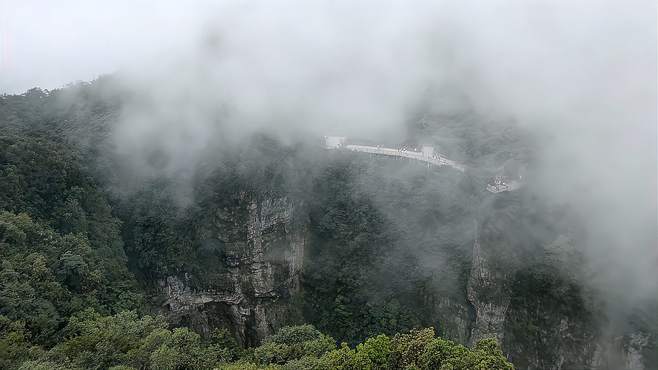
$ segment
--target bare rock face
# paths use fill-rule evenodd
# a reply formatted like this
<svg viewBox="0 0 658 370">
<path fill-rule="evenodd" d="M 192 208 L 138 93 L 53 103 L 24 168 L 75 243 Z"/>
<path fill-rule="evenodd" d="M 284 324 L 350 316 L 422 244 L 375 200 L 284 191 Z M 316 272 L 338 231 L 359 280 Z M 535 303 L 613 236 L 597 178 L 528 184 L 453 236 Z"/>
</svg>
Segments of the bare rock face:
<svg viewBox="0 0 658 370">
<path fill-rule="evenodd" d="M 541 252 L 549 257 L 541 259 L 545 263 L 526 266 L 522 263 L 515 266 L 503 252 L 519 248 L 509 248 L 508 238 L 499 236 L 504 228 L 490 228 L 480 234 L 473 244 L 472 260 L 466 295 L 473 309 L 472 321 L 464 325 L 463 315 L 457 315 L 451 319 L 459 326 L 471 327 L 467 343 L 472 346 L 481 339 L 493 337 L 498 340 L 507 356 L 518 368 L 533 370 L 603 369 L 640 370 L 648 369 L 647 363 L 653 361 L 646 356 L 654 348 L 655 336 L 646 332 L 620 329 L 605 334 L 605 315 L 586 301 L 587 293 L 575 276 L 569 275 L 569 271 L 578 271 L 578 267 L 582 266 L 577 253 L 570 249 L 568 241 L 564 236 L 557 236 L 554 242 L 539 246 Z M 459 335 L 452 334 L 453 339 L 461 340 Z"/>
<path fill-rule="evenodd" d="M 644 352 L 651 349 L 650 342 L 655 339 L 650 334 L 642 332 L 632 332 L 625 335 L 618 336 L 601 340 L 597 345 L 591 361 L 591 369 L 601 370 L 606 369 L 639 370 L 652 369 L 655 367 L 647 367 Z"/>
<path fill-rule="evenodd" d="M 435 305 L 435 312 L 436 320 L 440 323 L 442 336 L 446 337 L 461 343 L 468 343 L 470 336 L 472 314 L 469 309 L 467 302 L 461 302 L 448 297 L 439 297 Z"/>
<path fill-rule="evenodd" d="M 467 296 L 468 300 L 472 305 L 475 311 L 475 321 L 472 327 L 470 337 L 470 344 L 473 345 L 478 341 L 485 338 L 493 337 L 497 338 L 500 343 L 503 339 L 505 320 L 510 301 L 510 296 L 505 290 L 504 285 L 506 278 L 502 273 L 495 272 L 490 267 L 488 263 L 487 252 L 483 250 L 477 239 L 474 244 L 471 272 L 467 288 Z"/>
<path fill-rule="evenodd" d="M 627 369 L 631 369 L 644 370 L 645 368 L 643 359 L 642 350 L 648 346 L 649 340 L 649 335 L 642 333 L 632 333 L 627 338 L 627 344 L 623 346 L 624 364 Z"/>
<path fill-rule="evenodd" d="M 188 325 L 204 333 L 209 333 L 213 328 L 220 327 L 229 328 L 244 346 L 257 344 L 277 328 L 294 320 L 296 313 L 288 299 L 299 292 L 299 274 L 301 270 L 306 242 L 306 224 L 295 219 L 295 204 L 286 197 L 256 201 L 242 193 L 235 206 L 218 209 L 211 224 L 199 232 L 203 240 L 220 245 L 223 256 L 223 264 L 212 271 L 212 276 L 193 276 L 186 272 L 160 281 L 161 290 L 166 298 L 164 307 L 172 321 Z M 203 285 L 200 289 L 195 281 L 202 281 Z"/>
</svg>

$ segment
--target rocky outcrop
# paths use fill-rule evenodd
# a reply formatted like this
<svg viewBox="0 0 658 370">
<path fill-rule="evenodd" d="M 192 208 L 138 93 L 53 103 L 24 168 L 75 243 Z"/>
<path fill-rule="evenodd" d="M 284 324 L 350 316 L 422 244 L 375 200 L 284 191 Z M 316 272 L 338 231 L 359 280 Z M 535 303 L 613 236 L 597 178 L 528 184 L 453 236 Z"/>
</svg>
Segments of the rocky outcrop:
<svg viewBox="0 0 658 370">
<path fill-rule="evenodd" d="M 604 312 L 596 309 L 588 299 L 589 293 L 573 272 L 582 269 L 582 263 L 570 240 L 563 235 L 558 235 L 554 241 L 542 246 L 534 260 L 527 257 L 516 268 L 505 254 L 508 239 L 497 237 L 505 232 L 505 228 L 488 228 L 477 237 L 486 240 L 486 244 L 477 239 L 473 245 L 472 262 L 467 287 L 467 298 L 474 311 L 468 343 L 472 345 L 483 338 L 494 337 L 499 341 L 508 358 L 519 368 L 533 370 L 566 370 L 571 369 L 608 370 L 647 370 L 647 353 L 655 349 L 655 337 L 640 331 L 631 331 L 623 334 L 603 335 L 601 328 L 606 321 Z M 460 326 L 464 326 L 463 318 L 458 315 L 453 320 Z M 526 259 L 534 261 L 532 265 L 525 263 Z M 514 250 L 520 249 L 515 245 Z"/>
<path fill-rule="evenodd" d="M 221 244 L 224 257 L 222 266 L 216 266 L 212 279 L 203 276 L 197 277 L 187 273 L 167 277 L 160 282 L 160 288 L 166 299 L 164 306 L 171 320 L 191 326 L 203 333 L 207 333 L 215 327 L 229 328 L 243 345 L 256 344 L 278 327 L 292 320 L 295 316 L 295 309 L 288 299 L 299 291 L 299 274 L 301 270 L 306 242 L 306 224 L 297 220 L 295 204 L 286 197 L 255 201 L 242 193 L 236 207 L 219 208 L 211 224 L 201 232 L 203 241 Z M 201 287 L 192 283 L 196 277 L 204 283 Z"/>
<path fill-rule="evenodd" d="M 643 355 L 642 352 L 648 347 L 650 339 L 649 335 L 645 333 L 632 333 L 627 338 L 626 345 L 623 346 L 623 352 L 624 364 L 627 369 L 645 370 Z"/>
<path fill-rule="evenodd" d="M 449 297 L 439 297 L 435 305 L 435 310 L 434 314 L 437 320 L 440 324 L 441 336 L 449 338 L 460 343 L 468 343 L 471 333 L 472 313 L 469 309 L 468 302 L 464 301 L 458 301 Z"/>
<path fill-rule="evenodd" d="M 482 339 L 490 337 L 496 337 L 501 343 L 504 335 L 504 328 L 506 313 L 509 307 L 510 297 L 504 286 L 506 279 L 505 275 L 499 272 L 495 272 L 488 263 L 487 252 L 485 252 L 477 239 L 474 244 L 471 271 L 467 289 L 467 297 L 474 309 L 475 313 L 475 320 L 472 327 L 470 335 L 470 344 L 472 345 Z"/>
<path fill-rule="evenodd" d="M 618 336 L 601 341 L 596 345 L 596 349 L 591 360 L 591 369 L 600 370 L 614 369 L 633 370 L 639 370 L 652 369 L 655 367 L 647 366 L 647 360 L 644 355 L 650 351 L 655 351 L 655 347 L 651 343 L 656 340 L 653 335 L 643 332 L 633 332 L 625 335 Z"/>
</svg>

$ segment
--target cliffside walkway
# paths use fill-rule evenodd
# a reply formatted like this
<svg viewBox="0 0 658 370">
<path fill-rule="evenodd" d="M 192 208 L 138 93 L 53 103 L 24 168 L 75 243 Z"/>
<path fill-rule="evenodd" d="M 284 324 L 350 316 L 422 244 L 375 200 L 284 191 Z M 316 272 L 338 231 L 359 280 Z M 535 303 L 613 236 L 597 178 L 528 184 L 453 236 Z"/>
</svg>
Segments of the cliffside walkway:
<svg viewBox="0 0 658 370">
<path fill-rule="evenodd" d="M 373 146 L 349 144 L 345 144 L 346 138 L 342 137 L 331 137 L 325 136 L 325 148 L 337 150 L 340 149 L 378 155 L 411 159 L 427 163 L 428 165 L 443 166 L 448 166 L 463 172 L 465 171 L 465 167 L 457 162 L 447 159 L 440 154 L 434 153 L 434 148 L 430 146 L 423 146 L 420 151 L 410 150 L 403 148 L 390 148 L 379 146 Z"/>
<path fill-rule="evenodd" d="M 429 165 L 451 167 L 461 172 L 465 172 L 465 166 L 452 160 L 446 158 L 442 155 L 434 152 L 434 147 L 427 145 L 421 146 L 420 150 L 410 150 L 404 147 L 400 148 L 390 148 L 377 145 L 375 146 L 369 145 L 347 144 L 347 138 L 343 137 L 329 136 L 324 136 L 324 144 L 326 149 L 335 150 L 346 150 L 384 156 L 409 159 L 423 162 Z M 522 177 L 519 173 L 518 177 L 511 178 L 501 175 L 496 176 L 486 185 L 485 189 L 493 194 L 515 191 L 523 186 Z"/>
</svg>

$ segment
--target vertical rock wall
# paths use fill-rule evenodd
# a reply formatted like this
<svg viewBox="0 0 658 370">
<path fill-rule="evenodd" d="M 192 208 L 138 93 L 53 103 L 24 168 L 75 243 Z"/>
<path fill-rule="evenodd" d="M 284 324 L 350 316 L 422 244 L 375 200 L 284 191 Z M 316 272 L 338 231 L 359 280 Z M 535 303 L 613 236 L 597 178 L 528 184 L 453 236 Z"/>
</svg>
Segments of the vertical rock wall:
<svg viewBox="0 0 658 370">
<path fill-rule="evenodd" d="M 579 282 L 565 271 L 565 265 L 582 268 L 573 250 L 565 240 L 565 235 L 554 236 L 555 240 L 545 245 L 537 243 L 541 255 L 548 254 L 551 258 L 541 257 L 534 259 L 520 256 L 522 263 L 508 261 L 509 257 L 499 258 L 507 249 L 516 251 L 522 249 L 522 245 L 508 245 L 510 239 L 504 236 L 511 224 L 504 222 L 503 227 L 482 229 L 473 244 L 472 263 L 466 293 L 468 301 L 473 307 L 474 313 L 468 344 L 473 345 L 483 338 L 496 337 L 509 359 L 519 368 L 531 370 L 564 370 L 575 369 L 598 370 L 646 370 L 646 355 L 655 339 L 652 335 L 632 330 L 612 336 L 599 332 L 605 321 L 586 298 L 587 293 Z M 531 244 L 537 242 L 529 239 L 524 243 Z M 458 323 L 463 320 L 457 316 Z"/>
<path fill-rule="evenodd" d="M 189 325 L 205 333 L 216 327 L 225 327 L 231 330 L 243 345 L 255 345 L 278 327 L 295 320 L 297 311 L 289 301 L 299 290 L 299 274 L 301 270 L 306 242 L 306 224 L 297 220 L 295 204 L 287 197 L 255 200 L 242 193 L 240 200 L 234 208 L 217 209 L 217 214 L 209 230 L 205 230 L 206 237 L 221 242 L 223 246 L 224 264 L 216 269 L 219 277 L 210 282 L 204 282 L 204 288 L 192 288 L 191 279 L 204 280 L 203 276 L 192 276 L 187 273 L 170 276 L 159 283 L 166 298 L 164 307 L 173 321 Z"/>
<path fill-rule="evenodd" d="M 468 300 L 474 308 L 475 314 L 475 321 L 472 327 L 470 335 L 470 344 L 472 345 L 482 339 L 490 337 L 496 337 L 501 343 L 503 339 L 505 319 L 510 300 L 509 294 L 505 288 L 507 277 L 503 274 L 493 271 L 487 263 L 487 255 L 488 251 L 484 251 L 477 239 L 474 244 L 473 253 L 473 259 L 470 276 L 467 289 L 467 294 Z"/>
<path fill-rule="evenodd" d="M 211 281 L 206 277 L 184 272 L 167 277 L 160 282 L 161 291 L 166 298 L 163 308 L 174 322 L 187 325 L 207 334 L 215 327 L 229 328 L 243 345 L 255 345 L 279 327 L 303 320 L 291 300 L 300 291 L 299 278 L 302 270 L 307 240 L 308 221 L 301 207 L 286 197 L 255 199 L 242 194 L 234 206 L 217 209 L 215 215 L 201 231 L 202 239 L 215 240 L 223 244 L 224 262 L 216 268 L 218 275 Z M 516 250 L 519 246 L 510 244 L 505 234 L 511 226 L 503 223 L 475 236 L 470 269 L 463 298 L 437 296 L 427 301 L 435 307 L 433 320 L 442 326 L 443 335 L 460 342 L 472 345 L 482 338 L 495 337 L 502 343 L 504 351 L 522 369 L 644 369 L 643 352 L 652 339 L 642 333 L 617 338 L 612 342 L 601 339 L 582 318 L 556 304 L 551 297 L 518 292 L 519 266 L 513 263 L 502 265 L 501 250 Z M 560 264 L 567 263 L 574 258 L 567 253 Z M 194 279 L 204 281 L 203 289 L 193 283 Z M 565 294 L 562 286 L 557 286 L 558 294 Z"/>
</svg>

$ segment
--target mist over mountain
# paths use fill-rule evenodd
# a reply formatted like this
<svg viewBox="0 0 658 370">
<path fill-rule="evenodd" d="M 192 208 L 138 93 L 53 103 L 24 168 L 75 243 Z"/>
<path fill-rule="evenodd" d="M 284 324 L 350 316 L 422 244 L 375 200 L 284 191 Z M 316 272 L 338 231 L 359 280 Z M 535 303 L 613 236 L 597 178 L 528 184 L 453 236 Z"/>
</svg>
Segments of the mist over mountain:
<svg viewBox="0 0 658 370">
<path fill-rule="evenodd" d="M 586 369 L 650 369 L 658 367 L 658 197 L 656 5 L 648 2 L 493 1 L 475 4 L 459 2 L 237 1 L 147 4 L 121 1 L 101 6 L 69 0 L 55 8 L 33 1 L 0 4 L 0 129 L 0 242 L 3 259 L 0 286 L 0 368 L 108 368 L 121 365 L 138 368 L 244 368 L 279 364 L 284 368 L 438 368 L 443 365 L 461 368 Z M 358 152 L 357 144 L 376 154 L 384 148 L 416 155 L 420 160 Z M 420 341 L 423 355 L 405 353 L 405 341 Z M 142 333 L 120 344 L 129 326 L 139 327 Z M 100 340 L 114 348 L 101 356 L 93 349 Z M 437 352 L 464 354 L 453 364 Z M 342 141 L 336 148 L 324 141 L 326 135 Z M 458 166 L 434 166 L 442 158 Z M 116 331 L 115 339 L 103 338 L 103 331 Z M 434 152 L 422 158 L 422 145 Z M 435 332 L 409 330 L 433 327 Z"/>
</svg>

